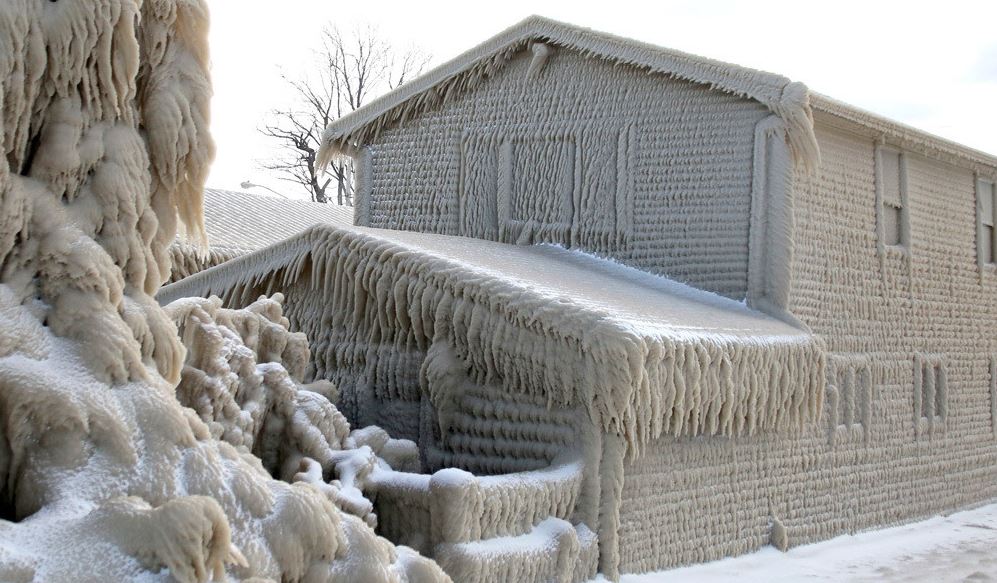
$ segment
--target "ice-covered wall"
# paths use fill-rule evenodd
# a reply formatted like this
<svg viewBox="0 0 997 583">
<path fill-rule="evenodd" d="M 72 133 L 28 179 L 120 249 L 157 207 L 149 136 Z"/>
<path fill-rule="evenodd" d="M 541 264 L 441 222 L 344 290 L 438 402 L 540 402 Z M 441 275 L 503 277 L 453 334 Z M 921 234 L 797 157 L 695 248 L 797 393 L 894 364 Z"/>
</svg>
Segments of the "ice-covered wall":
<svg viewBox="0 0 997 583">
<path fill-rule="evenodd" d="M 626 465 L 621 516 L 621 566 L 624 571 L 644 571 L 749 552 L 778 539 L 794 546 L 860 530 L 886 526 L 982 503 L 997 497 L 997 452 L 994 380 L 995 326 L 997 322 L 997 272 L 976 262 L 976 175 L 993 176 L 995 166 L 913 132 L 889 134 L 818 111 L 817 135 L 823 161 L 817 173 L 795 177 L 791 311 L 828 345 L 828 391 L 822 421 L 792 439 L 772 435 L 725 440 L 663 439 L 650 445 L 644 457 Z M 877 226 L 876 147 L 881 141 L 905 151 L 911 242 L 907 250 L 882 246 Z M 944 388 L 932 381 L 932 401 L 943 404 L 944 415 L 923 418 L 919 410 L 926 365 L 940 365 Z"/>
<path fill-rule="evenodd" d="M 759 102 L 690 82 L 552 44 L 526 44 L 484 80 L 397 125 L 388 126 L 360 150 L 357 225 L 463 235 L 509 242 L 554 242 L 611 256 L 624 263 L 736 298 L 746 296 L 754 134 L 755 124 L 771 112 Z"/>
<path fill-rule="evenodd" d="M 209 424 L 177 400 L 175 386 L 203 346 L 187 352 L 170 317 L 151 297 L 168 275 L 178 216 L 195 241 L 202 237 L 201 192 L 213 149 L 208 133 L 207 10 L 202 0 L 119 0 L 63 1 L 8 0 L 0 4 L 0 332 L 0 579 L 7 581 L 197 581 L 218 580 L 325 581 L 356 577 L 369 581 L 447 580 L 438 567 L 375 536 L 364 520 L 337 510 L 321 474 L 305 471 L 296 485 L 274 480 L 245 444 L 248 437 L 267 437 L 266 423 L 243 423 L 221 414 Z M 303 396 L 290 382 L 285 363 L 295 372 L 304 367 L 302 339 L 295 336 L 288 351 L 267 351 L 287 333 L 254 338 L 255 314 L 229 318 L 230 329 L 208 319 L 201 321 L 242 353 L 243 370 L 205 382 L 217 391 L 185 394 L 192 404 L 241 399 L 235 386 L 253 387 L 256 366 L 263 368 L 263 395 Z M 328 426 L 307 413 L 330 411 L 327 407 L 297 407 L 291 428 L 312 433 Z M 281 441 L 288 446 L 276 459 L 293 459 L 294 452 L 313 454 L 302 439 Z"/>
</svg>

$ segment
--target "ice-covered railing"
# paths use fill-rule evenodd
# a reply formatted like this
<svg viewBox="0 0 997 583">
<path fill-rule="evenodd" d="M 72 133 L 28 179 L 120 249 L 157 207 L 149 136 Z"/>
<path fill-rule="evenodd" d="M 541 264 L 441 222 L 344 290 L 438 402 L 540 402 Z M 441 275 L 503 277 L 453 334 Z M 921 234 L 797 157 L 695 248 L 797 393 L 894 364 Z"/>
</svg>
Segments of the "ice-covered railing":
<svg viewBox="0 0 997 583">
<path fill-rule="evenodd" d="M 522 581 L 552 581 L 566 583 L 588 581 L 594 577 L 599 553 L 597 536 L 583 524 L 573 525 L 567 521 L 551 518 L 540 523 L 526 535 L 502 537 L 467 543 L 444 543 L 438 547 L 436 559 L 442 568 L 456 581 L 487 581 L 491 582 Z"/>
<path fill-rule="evenodd" d="M 240 254 L 230 251 L 210 248 L 205 250 L 185 242 L 178 240 L 168 248 L 170 254 L 172 267 L 170 275 L 169 282 L 176 282 L 204 270 L 222 263 L 236 257 Z"/>
<path fill-rule="evenodd" d="M 580 453 L 568 452 L 544 469 L 496 476 L 477 477 L 460 469 L 448 468 L 429 475 L 379 470 L 369 478 L 366 486 L 375 502 L 375 509 L 380 519 L 379 532 L 394 542 L 407 545 L 435 557 L 460 581 L 509 581 L 503 574 L 517 573 L 531 580 L 550 580 L 542 573 L 572 575 L 579 560 L 578 571 L 583 577 L 565 580 L 582 580 L 595 575 L 597 555 L 596 537 L 586 525 L 572 525 L 583 481 L 583 461 Z M 570 559 L 567 570 L 561 564 Z"/>
<path fill-rule="evenodd" d="M 542 520 L 552 516 L 563 519 L 569 519 L 575 507 L 582 481 L 582 462 L 579 455 L 569 461 L 557 462 L 543 470 L 495 476 L 476 477 L 468 472 L 453 468 L 441 470 L 435 473 L 430 482 L 433 539 L 439 542 L 466 542 L 499 536 L 524 534 Z"/>
<path fill-rule="evenodd" d="M 445 542 L 465 542 L 498 536 L 526 534 L 534 525 L 551 516 L 563 519 L 570 519 L 578 498 L 582 479 L 581 455 L 573 455 L 562 459 L 541 470 L 480 477 L 459 469 L 446 468 L 429 475 L 389 471 L 378 471 L 368 483 L 386 536 L 413 537 L 397 542 L 428 551 L 437 544 Z M 392 520 L 405 521 L 404 528 L 395 529 Z M 399 510 L 384 512 L 379 509 L 389 506 Z"/>
</svg>

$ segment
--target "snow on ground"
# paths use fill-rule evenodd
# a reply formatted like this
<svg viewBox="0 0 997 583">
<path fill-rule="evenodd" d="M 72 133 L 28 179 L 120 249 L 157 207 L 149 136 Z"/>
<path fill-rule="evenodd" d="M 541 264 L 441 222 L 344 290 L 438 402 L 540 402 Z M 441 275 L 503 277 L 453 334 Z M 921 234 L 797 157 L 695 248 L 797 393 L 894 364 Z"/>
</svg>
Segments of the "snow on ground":
<svg viewBox="0 0 997 583">
<path fill-rule="evenodd" d="M 976 582 L 997 581 L 997 503 L 979 508 L 904 526 L 851 536 L 844 536 L 820 543 L 798 547 L 784 554 L 770 547 L 749 555 L 664 572 L 624 576 L 620 583 L 706 583 L 735 580 L 739 583 L 760 582 L 768 583 L 806 581 L 893 582 Z"/>
</svg>

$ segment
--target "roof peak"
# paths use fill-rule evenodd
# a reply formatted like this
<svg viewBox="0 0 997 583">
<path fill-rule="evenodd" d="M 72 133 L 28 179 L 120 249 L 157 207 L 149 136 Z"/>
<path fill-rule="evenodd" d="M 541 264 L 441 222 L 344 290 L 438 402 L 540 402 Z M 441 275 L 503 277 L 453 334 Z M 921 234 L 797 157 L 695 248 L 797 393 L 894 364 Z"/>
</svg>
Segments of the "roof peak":
<svg viewBox="0 0 997 583">
<path fill-rule="evenodd" d="M 358 147 L 376 138 L 381 131 L 417 116 L 476 86 L 493 75 L 530 42 L 539 39 L 583 53 L 643 68 L 671 77 L 705 85 L 715 90 L 750 98 L 763 104 L 784 121 L 788 141 L 797 161 L 813 168 L 820 157 L 814 134 L 812 108 L 863 128 L 863 132 L 876 135 L 917 151 L 941 155 L 944 159 L 960 160 L 976 169 L 997 167 L 997 157 L 812 92 L 804 85 L 779 75 L 752 69 L 554 20 L 543 16 L 531 15 L 478 45 L 332 123 L 325 131 L 319 156 L 321 163 L 328 163 L 333 157 L 352 153 Z"/>
<path fill-rule="evenodd" d="M 325 163 L 335 155 L 346 153 L 375 138 L 382 130 L 436 107 L 490 78 L 531 41 L 539 40 L 616 62 L 643 68 L 672 77 L 709 86 L 713 89 L 753 99 L 765 105 L 792 125 L 802 116 L 809 119 L 805 87 L 782 76 L 714 60 L 534 15 L 525 19 L 413 80 L 332 123 L 324 133 L 322 159 Z M 788 102 L 784 97 L 789 87 L 793 98 Z"/>
</svg>

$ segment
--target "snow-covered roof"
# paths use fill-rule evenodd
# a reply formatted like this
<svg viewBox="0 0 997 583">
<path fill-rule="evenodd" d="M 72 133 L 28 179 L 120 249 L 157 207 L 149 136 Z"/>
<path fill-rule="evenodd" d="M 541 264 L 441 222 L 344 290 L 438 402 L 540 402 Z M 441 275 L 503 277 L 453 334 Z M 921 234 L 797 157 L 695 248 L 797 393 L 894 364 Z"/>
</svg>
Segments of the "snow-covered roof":
<svg viewBox="0 0 997 583">
<path fill-rule="evenodd" d="M 786 121 L 791 148 L 798 159 L 811 164 L 817 157 L 810 110 L 816 110 L 856 125 L 872 133 L 891 138 L 900 145 L 931 154 L 935 153 L 992 168 L 997 166 L 997 157 L 939 137 L 810 91 L 803 84 L 778 75 L 686 53 L 537 16 L 531 16 L 488 40 L 332 123 L 326 130 L 321 157 L 324 161 L 339 153 L 349 153 L 372 140 L 384 129 L 406 121 L 479 84 L 496 73 L 510 59 L 531 42 L 541 41 L 676 78 L 707 85 L 714 89 L 759 101 Z"/>
<path fill-rule="evenodd" d="M 210 249 L 239 255 L 257 250 L 297 234 L 316 224 L 349 225 L 353 223 L 353 208 L 334 204 L 323 204 L 219 189 L 205 188 L 204 193 L 204 207 L 205 225 Z"/>
<path fill-rule="evenodd" d="M 289 264 L 300 254 L 311 252 L 317 237 L 379 241 L 409 252 L 413 258 L 445 264 L 452 274 L 484 285 L 492 280 L 505 282 L 543 303 L 569 302 L 575 317 L 581 314 L 641 335 L 679 339 L 689 337 L 713 337 L 757 343 L 774 339 L 796 342 L 808 339 L 809 334 L 780 320 L 749 308 L 743 303 L 606 259 L 552 245 L 521 246 L 471 238 L 353 226 L 328 225 L 274 247 L 241 258 L 231 263 L 230 271 L 247 274 L 260 269 L 273 269 L 274 261 L 259 261 L 263 257 L 286 257 Z M 213 286 L 227 280 L 225 273 L 215 272 L 193 276 L 180 285 L 164 287 L 159 297 L 181 298 L 190 295 L 202 295 L 201 290 L 223 291 Z M 555 312 L 544 311 L 540 318 L 554 318 Z M 192 293 L 179 293 L 184 287 Z"/>
<path fill-rule="evenodd" d="M 320 346 L 332 327 L 341 326 L 365 339 L 375 326 L 381 342 L 425 342 L 418 335 L 429 333 L 429 339 L 447 338 L 463 353 L 517 391 L 587 408 L 597 424 L 624 433 L 635 450 L 663 432 L 678 435 L 732 435 L 797 428 L 816 417 L 823 396 L 823 346 L 806 332 L 725 298 L 603 259 L 552 246 L 519 246 L 469 238 L 357 227 L 320 226 L 281 243 L 162 288 L 157 298 L 162 304 L 186 296 L 220 295 L 225 301 L 239 304 L 264 293 L 287 292 L 288 314 L 301 313 L 297 326 Z"/>
</svg>

